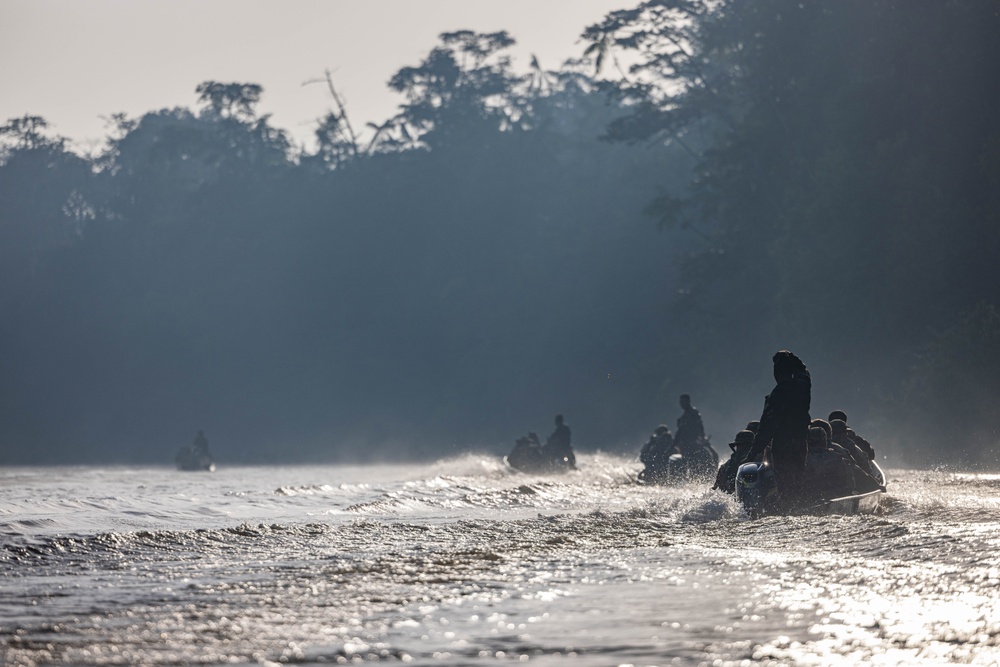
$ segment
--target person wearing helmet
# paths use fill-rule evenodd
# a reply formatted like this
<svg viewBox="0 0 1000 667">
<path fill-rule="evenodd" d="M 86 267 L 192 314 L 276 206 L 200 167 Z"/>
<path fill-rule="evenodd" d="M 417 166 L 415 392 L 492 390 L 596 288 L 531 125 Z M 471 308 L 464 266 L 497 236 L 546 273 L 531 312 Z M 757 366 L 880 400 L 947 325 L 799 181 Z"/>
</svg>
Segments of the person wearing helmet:
<svg viewBox="0 0 1000 667">
<path fill-rule="evenodd" d="M 831 424 L 827 421 L 819 418 L 811 419 L 810 428 L 814 427 L 818 427 L 823 429 L 825 433 L 827 443 L 831 443 L 833 434 Z"/>
<path fill-rule="evenodd" d="M 717 473 L 715 483 L 712 488 L 728 493 L 734 493 L 737 472 L 739 467 L 754 442 L 754 433 L 750 430 L 741 430 L 736 435 L 733 442 L 729 443 L 732 453 L 728 461 L 721 466 Z"/>
<path fill-rule="evenodd" d="M 855 477 L 856 486 L 859 493 L 866 493 L 883 487 L 871 465 L 869 458 L 848 435 L 846 422 L 841 419 L 834 419 L 830 422 L 833 433 L 833 442 L 848 452 L 857 470 Z"/>
<path fill-rule="evenodd" d="M 857 465 L 863 469 L 869 469 L 867 456 L 848 435 L 846 422 L 838 418 L 830 421 L 831 428 L 832 432 L 831 441 L 845 449 L 855 461 Z"/>
<path fill-rule="evenodd" d="M 812 500 L 826 500 L 855 494 L 855 481 L 850 468 L 854 465 L 849 455 L 842 450 L 837 451 L 829 446 L 826 430 L 819 426 L 810 426 L 808 438 L 805 491 Z"/>
<path fill-rule="evenodd" d="M 658 481 L 666 476 L 668 459 L 675 451 L 674 440 L 669 428 L 664 424 L 659 424 L 643 447 L 640 453 L 640 460 L 645 466 L 639 478 L 646 481 Z"/>
<path fill-rule="evenodd" d="M 847 434 L 851 439 L 867 457 L 870 461 L 875 459 L 875 454 L 873 446 L 866 440 L 857 434 L 848 425 L 847 430 Z M 836 410 L 831 412 L 828 418 L 831 422 L 836 419 L 842 420 L 847 426 L 847 416 L 845 412 L 840 410 Z"/>
<path fill-rule="evenodd" d="M 563 461 L 571 468 L 575 468 L 575 456 L 571 444 L 571 432 L 569 427 L 564 422 L 564 417 L 560 414 L 555 416 L 555 423 L 556 427 L 552 434 L 548 437 L 545 447 L 545 453 L 555 461 Z"/>
</svg>

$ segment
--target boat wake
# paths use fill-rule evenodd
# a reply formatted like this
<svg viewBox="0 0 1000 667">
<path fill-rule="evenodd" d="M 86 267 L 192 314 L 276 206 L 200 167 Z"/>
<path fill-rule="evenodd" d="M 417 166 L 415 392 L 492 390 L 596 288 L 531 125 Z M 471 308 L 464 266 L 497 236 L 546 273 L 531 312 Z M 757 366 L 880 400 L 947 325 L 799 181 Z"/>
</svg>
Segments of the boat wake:
<svg viewBox="0 0 1000 667">
<path fill-rule="evenodd" d="M 747 517 L 733 498 L 695 483 L 661 487 L 635 483 L 638 461 L 604 454 L 583 454 L 576 472 L 549 477 L 513 472 L 495 457 L 468 455 L 419 466 L 224 468 L 208 477 L 161 469 L 19 469 L 20 485 L 0 485 L 0 572 L 5 602 L 0 607 L 0 651 L 11 664 L 161 664 L 404 660 L 414 664 L 475 664 L 509 659 L 574 665 L 659 664 L 664 662 L 846 664 L 873 660 L 899 665 L 994 661 L 1000 654 L 1000 530 L 995 479 L 952 475 L 935 482 L 924 472 L 892 471 L 889 501 L 880 515 Z"/>
</svg>

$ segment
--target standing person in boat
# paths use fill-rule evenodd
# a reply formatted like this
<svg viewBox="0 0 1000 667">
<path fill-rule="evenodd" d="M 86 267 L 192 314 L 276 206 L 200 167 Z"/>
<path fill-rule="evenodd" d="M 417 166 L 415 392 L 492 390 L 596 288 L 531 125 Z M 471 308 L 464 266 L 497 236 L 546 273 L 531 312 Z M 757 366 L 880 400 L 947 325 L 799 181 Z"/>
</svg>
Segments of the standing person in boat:
<svg viewBox="0 0 1000 667">
<path fill-rule="evenodd" d="M 674 440 L 674 445 L 677 451 L 682 456 L 681 467 L 685 475 L 690 475 L 714 477 L 717 472 L 719 464 L 719 457 L 706 438 L 702 421 L 699 411 L 691 405 L 690 395 L 682 394 L 679 400 L 683 412 L 677 421 L 678 428 Z"/>
<path fill-rule="evenodd" d="M 194 454 L 197 456 L 210 456 L 208 446 L 209 448 L 208 441 L 202 430 L 198 430 L 197 434 L 192 446 Z"/>
<path fill-rule="evenodd" d="M 564 461 L 568 464 L 570 468 L 575 468 L 575 456 L 571 444 L 571 432 L 569 427 L 564 422 L 564 417 L 560 414 L 555 416 L 555 423 L 556 427 L 554 431 L 548 438 L 545 447 L 546 453 L 555 461 Z"/>
<path fill-rule="evenodd" d="M 743 462 L 752 462 L 760 458 L 767 447 L 771 447 L 771 461 L 779 490 L 786 498 L 795 499 L 800 498 L 807 453 L 808 430 L 810 425 L 811 377 L 804 363 L 794 354 L 787 350 L 780 350 L 773 357 L 773 375 L 777 385 L 766 398 L 757 433 Z"/>
<path fill-rule="evenodd" d="M 683 410 L 682 414 L 677 420 L 677 430 L 674 439 L 674 444 L 679 453 L 686 458 L 696 455 L 705 442 L 705 436 L 703 424 L 699 411 L 691 405 L 691 397 L 687 394 L 682 394 L 679 398 L 680 406 Z"/>
</svg>

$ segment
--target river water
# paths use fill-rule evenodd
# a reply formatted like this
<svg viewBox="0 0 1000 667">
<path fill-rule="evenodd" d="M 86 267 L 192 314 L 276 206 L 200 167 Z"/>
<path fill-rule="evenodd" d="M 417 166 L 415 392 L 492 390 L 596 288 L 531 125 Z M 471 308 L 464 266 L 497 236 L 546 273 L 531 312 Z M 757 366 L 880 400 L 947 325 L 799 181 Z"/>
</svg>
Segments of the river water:
<svg viewBox="0 0 1000 667">
<path fill-rule="evenodd" d="M 882 515 L 747 519 L 729 498 L 700 486 L 653 488 L 633 484 L 636 461 L 603 454 L 582 454 L 579 473 L 543 478 L 512 472 L 494 457 L 473 455 L 417 466 L 221 467 L 216 473 L 185 473 L 166 468 L 84 467 L 0 468 L 0 662 L 6 665 L 82 665 L 295 664 L 401 662 L 413 665 L 474 665 L 522 662 L 537 665 L 920 665 L 1000 663 L 1000 475 L 888 469 L 889 492 Z"/>
</svg>

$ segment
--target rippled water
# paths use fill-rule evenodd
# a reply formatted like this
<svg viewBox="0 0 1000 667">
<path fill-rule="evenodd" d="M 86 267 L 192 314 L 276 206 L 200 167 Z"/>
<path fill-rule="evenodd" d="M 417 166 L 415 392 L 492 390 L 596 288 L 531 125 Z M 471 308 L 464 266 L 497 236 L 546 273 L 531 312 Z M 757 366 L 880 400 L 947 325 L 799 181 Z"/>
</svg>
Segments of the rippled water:
<svg viewBox="0 0 1000 667">
<path fill-rule="evenodd" d="M 998 664 L 1000 651 L 1000 475 L 889 470 L 890 492 L 883 515 L 746 519 L 728 498 L 700 487 L 650 488 L 633 484 L 636 462 L 600 454 L 580 457 L 581 472 L 546 478 L 513 473 L 491 456 L 470 456 L 423 466 L 222 468 L 214 473 L 184 473 L 165 468 L 0 468 L 0 658 L 4 664 L 173 664 L 403 662 L 420 665 L 473 665 L 523 661 L 540 665 L 747 665 L 751 664 L 856 665 Z"/>
</svg>

